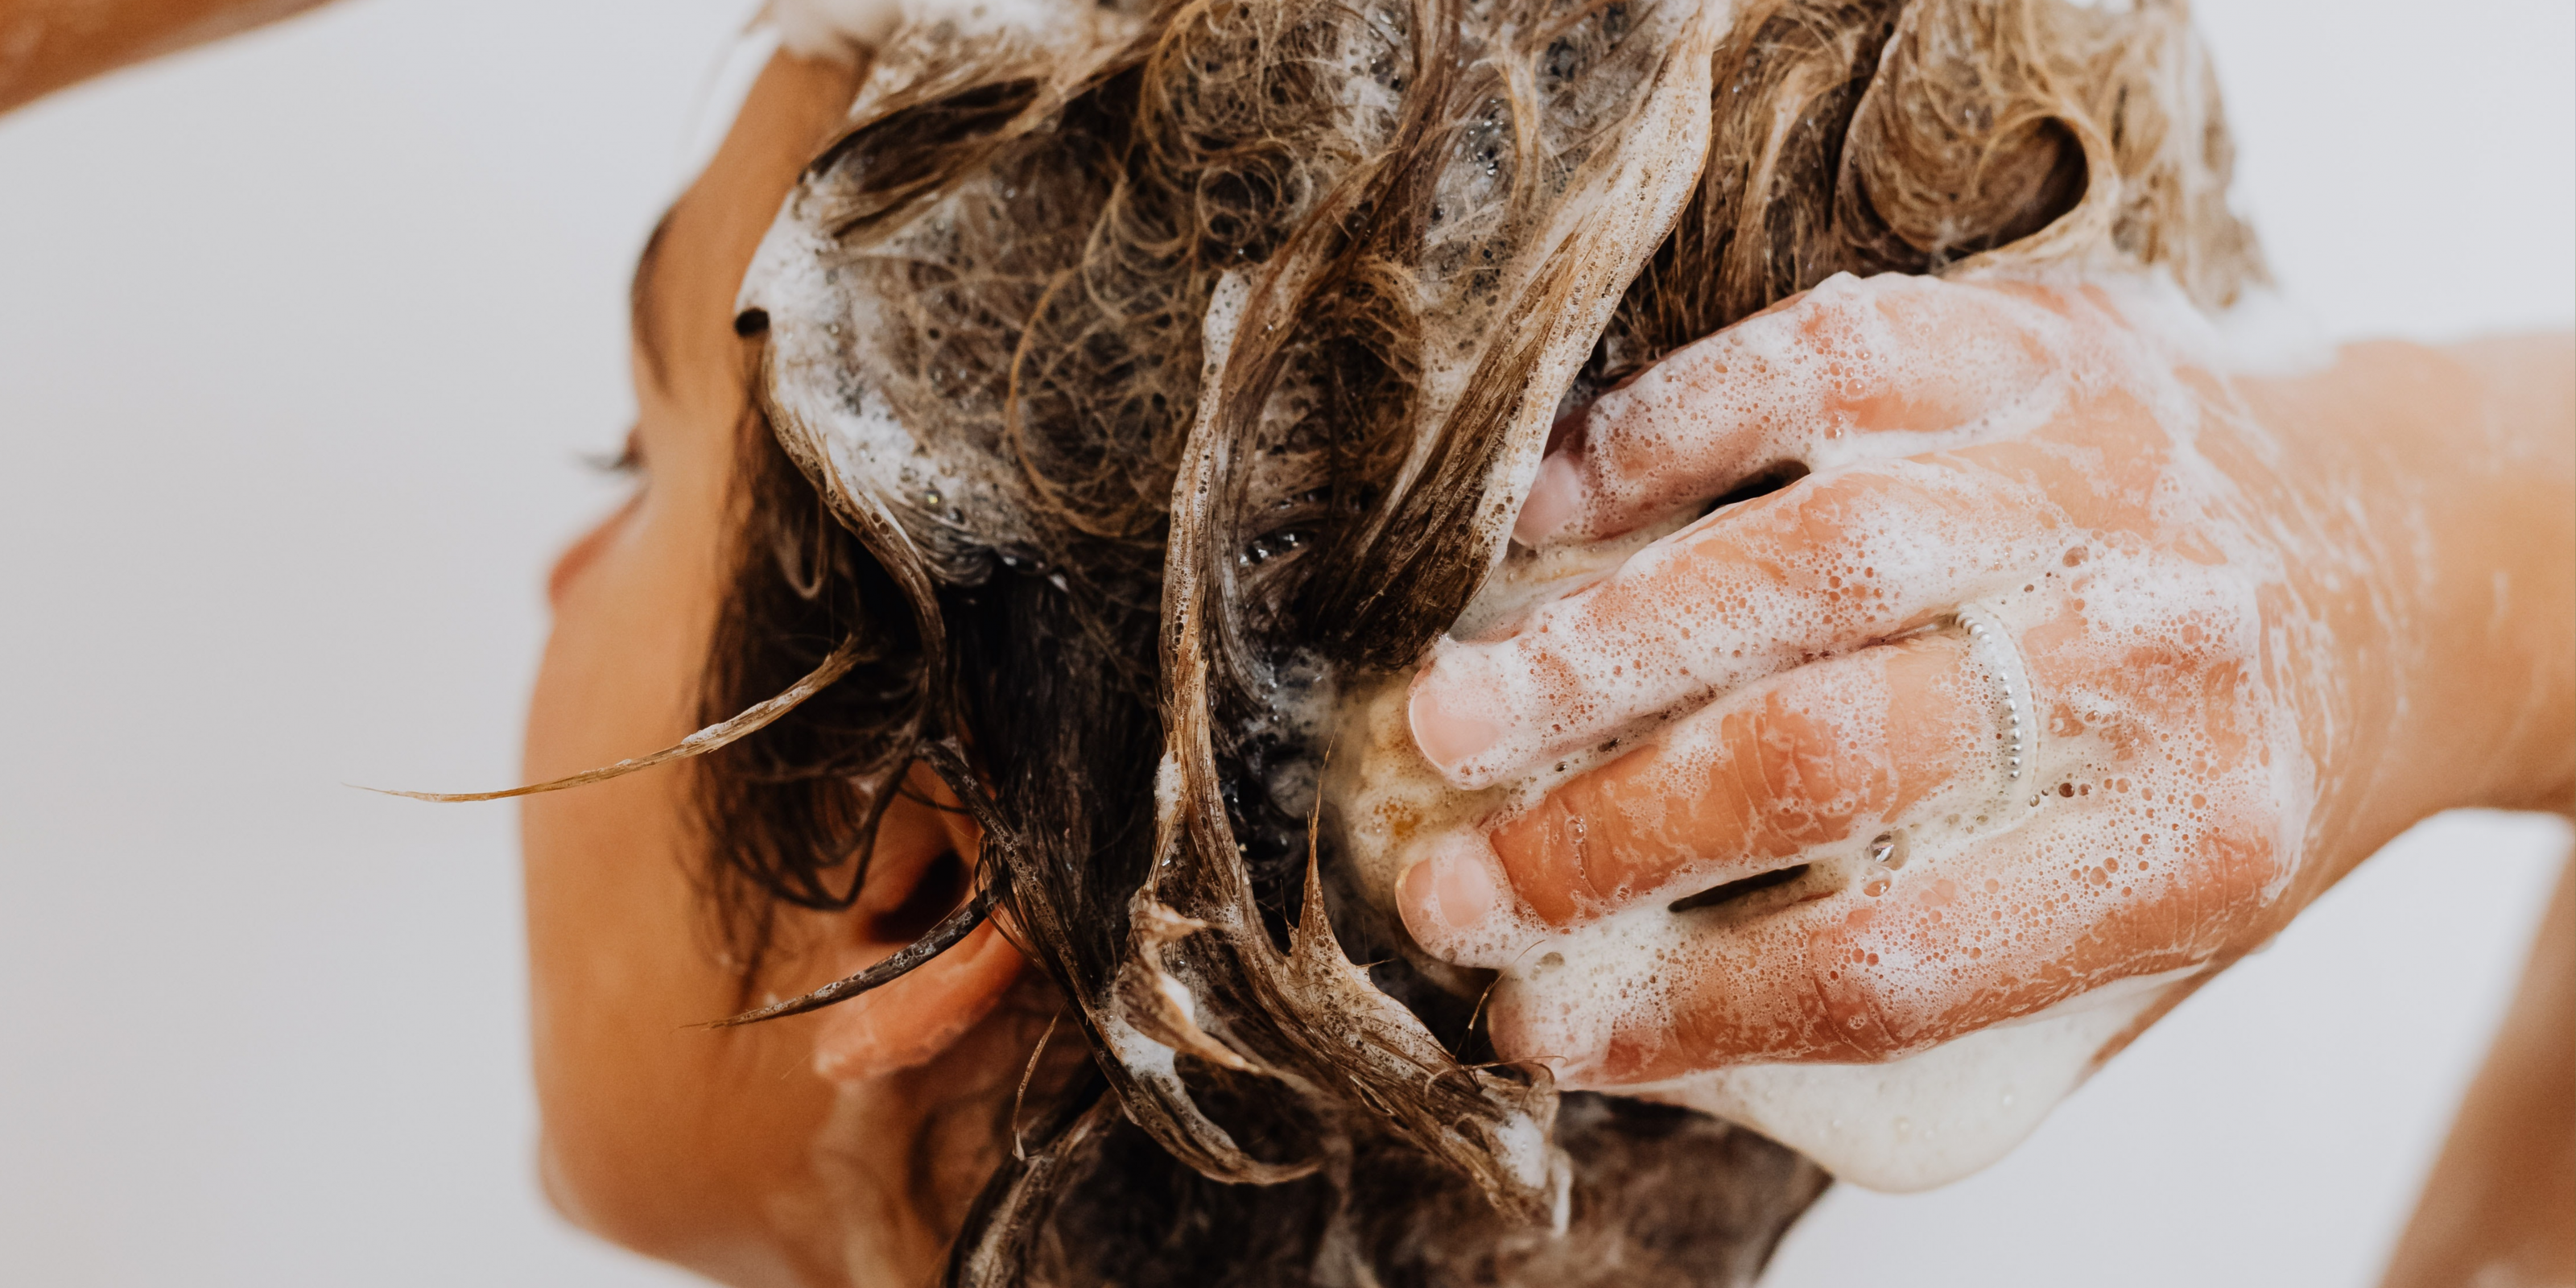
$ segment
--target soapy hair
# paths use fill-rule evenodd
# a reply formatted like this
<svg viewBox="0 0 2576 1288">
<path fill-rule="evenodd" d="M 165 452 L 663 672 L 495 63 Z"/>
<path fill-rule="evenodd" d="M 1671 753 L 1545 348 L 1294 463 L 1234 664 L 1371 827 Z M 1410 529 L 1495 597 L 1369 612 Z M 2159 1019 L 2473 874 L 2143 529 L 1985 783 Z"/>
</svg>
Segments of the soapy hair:
<svg viewBox="0 0 2576 1288">
<path fill-rule="evenodd" d="M 2231 156 L 2210 73 L 2179 2 L 2084 8 L 2054 0 L 1772 0 L 1731 11 L 1673 0 L 1192 0 L 1087 10 L 1018 37 L 917 20 L 891 37 L 841 137 L 809 167 L 745 283 L 739 330 L 765 336 L 730 596 L 711 654 L 703 703 L 718 718 L 783 690 L 855 637 L 849 674 L 758 735 L 699 763 L 710 889 L 749 980 L 760 971 L 779 907 L 846 908 L 862 883 L 875 824 L 913 763 L 935 768 L 985 827 L 974 895 L 923 954 L 993 910 L 1062 996 L 1098 1072 L 1020 1122 L 1021 1155 L 1002 1165 L 956 1241 L 950 1281 L 975 1284 L 1747 1283 L 1825 1178 L 1779 1145 L 1684 1111 L 1553 1090 L 1544 1070 L 1493 1064 L 1467 996 L 1433 984 L 1400 932 L 1343 885 L 1318 788 L 1336 690 L 1413 661 L 1458 615 L 1500 555 L 1552 422 L 1658 357 L 1836 273 L 2153 270 L 2216 309 L 2263 274 L 2250 234 L 2225 203 Z"/>
</svg>

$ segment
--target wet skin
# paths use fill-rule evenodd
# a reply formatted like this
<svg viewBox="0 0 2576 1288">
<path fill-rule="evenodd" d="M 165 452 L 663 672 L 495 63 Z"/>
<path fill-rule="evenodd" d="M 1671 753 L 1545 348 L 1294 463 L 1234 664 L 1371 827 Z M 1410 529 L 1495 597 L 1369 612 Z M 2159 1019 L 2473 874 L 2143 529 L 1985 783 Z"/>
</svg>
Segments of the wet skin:
<svg viewBox="0 0 2576 1288">
<path fill-rule="evenodd" d="M 741 1001 L 739 974 L 715 952 L 693 877 L 708 842 L 691 820 L 682 770 L 667 769 L 527 804 L 527 890 L 547 1192 L 575 1221 L 630 1246 L 736 1283 L 914 1282 L 934 1267 L 957 1205 L 990 1168 L 990 1124 L 1047 1013 L 1005 946 L 983 939 L 868 1003 L 773 1026 L 715 1033 L 692 1027 Z M 2105 928 L 2150 955 L 2218 946 L 2213 966 L 2275 925 L 2416 816 L 2457 803 L 2568 808 L 2570 737 L 2570 348 L 2555 338 L 2441 349 L 2357 346 L 2327 372 L 2232 384 L 2235 410 L 2301 458 L 2246 473 L 2248 494 L 2374 551 L 2373 533 L 2424 534 L 2361 580 L 2403 609 L 2404 630 L 2375 629 L 2368 612 L 2309 661 L 2344 699 L 2285 703 L 2303 752 L 2327 767 L 2285 891 L 2224 916 Z M 638 495 L 565 554 L 549 583 L 558 618 L 527 732 L 530 778 L 552 777 L 669 744 L 690 728 L 708 628 L 717 608 L 746 354 L 729 328 L 733 289 L 780 196 L 849 96 L 850 70 L 780 61 L 764 77 L 721 155 L 683 201 L 653 268 L 657 360 L 638 380 Z M 1939 749 L 1962 706 L 1936 689 L 1962 650 L 1931 638 L 1840 650 L 1878 673 L 1898 734 L 1886 750 L 1896 768 L 1847 811 L 1791 809 L 1767 772 L 1703 775 L 1700 793 L 1674 799 L 1671 778 L 1614 766 L 1559 792 L 1554 826 L 1515 823 L 1473 870 L 1415 870 L 1402 885 L 1406 916 L 1428 942 L 1511 905 L 1552 930 L 1574 929 L 1688 869 L 1755 865 L 1908 804 L 1958 775 Z M 2441 1169 L 2451 1192 L 2504 1195 L 2465 1215 L 2430 1199 L 2400 1259 L 2405 1282 L 2454 1282 L 2498 1247 L 2515 1248 L 2516 1269 L 2564 1279 L 2576 1266 L 2563 1215 L 2572 1203 L 2565 964 L 2576 926 L 2563 890 L 2518 1012 L 2540 1017 L 2497 1050 Z M 1616 426 L 1602 424 L 1582 449 L 1550 461 L 1523 522 L 1531 540 L 1576 539 L 1721 489 L 1730 437 L 1719 424 L 1690 452 L 1622 454 Z M 21 42 L 0 106 L 299 6 L 207 0 L 0 4 L 0 25 L 77 11 L 103 41 Z M 971 856 L 976 839 L 935 809 L 904 807 L 889 822 L 871 890 L 847 915 L 790 914 L 781 964 L 754 995 L 835 978 L 894 949 L 879 920 L 943 862 Z M 1845 1041 L 1830 1025 L 1789 1026 L 1786 1046 L 1719 1013 L 1660 1037 L 1631 1030 L 1614 1069 L 1764 1058 Z M 1931 384 L 1856 384 L 1827 408 L 1859 431 L 1957 419 L 1977 405 L 1968 390 Z M 1741 766 L 1747 749 L 1805 748 L 1795 691 L 1776 686 L 1719 717 L 1712 745 Z M 1901 1041 L 1989 1023 L 2032 999 L 1992 993 L 1950 998 L 1900 1022 Z M 2149 443 L 2131 462 L 2153 470 L 2152 433 L 2110 406 L 2050 431 L 2074 446 Z M 1415 720 L 1436 762 L 1474 756 L 1473 715 L 1444 728 L 1435 674 Z M 2048 678 L 2046 639 L 2027 642 L 2042 690 L 2088 674 L 2080 661 Z M 1598 820 L 1605 850 L 1568 849 L 1567 819 Z M 1930 329 L 1917 341 L 1955 367 L 1963 331 Z M 1679 830 L 1619 829 L 1642 808 L 1691 821 Z M 2083 488 L 2039 481 L 2046 503 L 2077 516 Z M 1766 507 L 1775 519 L 1824 493 L 1821 483 Z M 1595 713 L 1612 726 L 1646 723 L 1661 710 Z M 2339 592 L 2308 589 L 2308 610 L 2333 616 Z M 1843 535 L 1825 523 L 1789 534 L 1826 545 Z M 1666 571 L 1704 578 L 1696 556 L 1669 561 Z"/>
<path fill-rule="evenodd" d="M 1491 1004 L 1505 1054 L 1550 1060 L 1581 1085 L 1620 1085 L 1749 1061 L 1891 1059 L 2127 976 L 2224 964 L 2259 944 L 2398 830 L 2446 807 L 2563 808 L 2576 784 L 2576 517 L 2568 344 L 2556 337 L 2443 350 L 2401 344 L 2356 345 L 2325 371 L 2226 379 L 2141 338 L 2101 292 L 1881 279 L 1838 283 L 1688 349 L 1595 407 L 1575 442 L 1544 467 L 1520 535 L 1537 544 L 1603 537 L 1700 504 L 1780 459 L 1817 462 L 1815 474 L 1655 542 L 1606 580 L 1532 613 L 1508 638 L 1445 643 L 1414 683 L 1411 722 L 1427 758 L 1463 788 L 1541 774 L 1550 759 L 1618 737 L 1645 744 L 1409 869 L 1397 896 L 1425 946 L 1477 965 L 1503 966 L 1540 939 L 1580 939 L 1621 911 L 1849 849 L 1922 820 L 1926 800 L 1981 804 L 1996 779 L 1992 666 L 1946 615 L 2002 595 L 2033 700 L 2039 758 L 2015 789 L 2039 801 L 2029 817 L 1949 859 L 1850 885 L 1762 919 L 1710 922 L 1668 960 L 1636 962 L 1624 1012 L 1562 1020 L 1543 991 L 1503 986 Z"/>
<path fill-rule="evenodd" d="M 739 1285 L 921 1282 L 937 1266 L 963 1208 L 995 1163 L 994 1127 L 1052 1005 L 1021 982 L 1019 954 L 989 928 L 897 985 L 813 1015 L 725 1031 L 700 1027 L 746 1001 L 739 972 L 722 955 L 699 880 L 709 842 L 691 813 L 687 766 L 667 766 L 583 789 L 528 798 L 522 815 L 536 1067 L 546 1193 L 576 1223 L 634 1249 Z M 657 248 L 640 268 L 633 497 L 563 554 L 548 581 L 555 622 L 529 713 L 525 771 L 538 781 L 668 745 L 690 731 L 710 631 L 727 584 L 726 541 L 739 522 L 732 488 L 753 346 L 732 332 L 733 298 L 745 267 L 796 173 L 826 138 L 852 94 L 854 69 L 781 57 L 760 78 L 720 154 L 675 206 Z M 895 916 L 920 884 L 975 854 L 972 824 L 927 804 L 945 793 L 920 774 L 888 815 L 859 905 L 843 913 L 782 911 L 779 962 L 753 983 L 750 999 L 791 994 L 864 968 L 909 941 L 919 913 Z"/>
</svg>

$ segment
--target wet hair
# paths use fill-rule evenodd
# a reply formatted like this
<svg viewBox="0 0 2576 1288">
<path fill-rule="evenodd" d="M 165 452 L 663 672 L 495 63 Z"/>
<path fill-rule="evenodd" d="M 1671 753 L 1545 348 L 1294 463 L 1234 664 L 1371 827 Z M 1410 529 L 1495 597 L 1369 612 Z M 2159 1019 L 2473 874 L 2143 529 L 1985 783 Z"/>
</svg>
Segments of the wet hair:
<svg viewBox="0 0 2576 1288">
<path fill-rule="evenodd" d="M 702 701 L 714 719 L 780 692 L 854 639 L 849 673 L 759 734 L 698 763 L 710 892 L 748 980 L 760 971 L 781 907 L 846 908 L 861 885 L 875 823 L 916 762 L 937 770 L 985 828 L 972 897 L 905 960 L 924 958 L 995 908 L 1090 1045 L 1092 1072 L 1024 1128 L 955 1242 L 951 1282 L 982 1284 L 1746 1283 L 1826 1179 L 1785 1148 L 1691 1112 L 1552 1089 L 1544 1070 L 1495 1064 L 1466 995 L 1433 982 L 1400 931 L 1346 885 L 1320 780 L 1335 692 L 1415 662 L 1494 567 L 1553 422 L 1662 355 L 1839 272 L 2152 270 L 2216 309 L 2263 275 L 2250 233 L 2225 204 L 2231 157 L 2211 75 L 2179 2 L 2081 7 L 2055 0 L 1756 0 L 1727 15 L 1673 0 L 1196 0 L 1095 10 L 1044 40 L 915 27 L 889 43 L 838 140 L 809 166 L 746 282 L 739 331 L 766 337 L 743 463 L 732 589 L 714 639 Z"/>
</svg>

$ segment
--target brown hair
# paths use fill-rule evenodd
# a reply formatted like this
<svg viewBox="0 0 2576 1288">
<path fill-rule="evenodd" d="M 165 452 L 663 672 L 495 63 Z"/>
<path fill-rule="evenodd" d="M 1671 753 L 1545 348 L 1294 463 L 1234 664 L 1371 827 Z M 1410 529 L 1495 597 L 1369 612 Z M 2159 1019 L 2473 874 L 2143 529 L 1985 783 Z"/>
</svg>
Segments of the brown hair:
<svg viewBox="0 0 2576 1288">
<path fill-rule="evenodd" d="M 2066 265 L 2162 270 L 2209 307 L 2261 276 L 2250 235 L 2224 204 L 2230 158 L 2211 80 L 2180 3 L 2089 9 L 2053 0 L 1770 0 L 1724 21 L 1685 0 L 1191 0 L 1092 13 L 1079 42 L 970 40 L 938 28 L 896 39 L 840 140 L 810 166 L 747 284 L 743 329 L 768 334 L 733 592 L 710 661 L 704 702 L 718 716 L 780 691 L 851 635 L 867 646 L 853 672 L 756 737 L 701 762 L 713 890 L 749 971 L 761 960 L 775 902 L 831 909 L 855 896 L 876 818 L 911 763 L 928 760 L 985 824 L 977 895 L 923 947 L 931 951 L 997 905 L 1090 1043 L 1097 1071 L 998 1173 L 958 1242 L 952 1280 L 976 1283 L 1734 1283 L 1748 1280 L 1824 1178 L 1778 1145 L 1686 1112 L 1551 1091 L 1543 1070 L 1494 1066 L 1464 999 L 1416 971 L 1401 933 L 1344 894 L 1314 797 L 1332 692 L 1417 659 L 1493 567 L 1552 420 L 1657 357 L 1833 274 Z"/>
</svg>

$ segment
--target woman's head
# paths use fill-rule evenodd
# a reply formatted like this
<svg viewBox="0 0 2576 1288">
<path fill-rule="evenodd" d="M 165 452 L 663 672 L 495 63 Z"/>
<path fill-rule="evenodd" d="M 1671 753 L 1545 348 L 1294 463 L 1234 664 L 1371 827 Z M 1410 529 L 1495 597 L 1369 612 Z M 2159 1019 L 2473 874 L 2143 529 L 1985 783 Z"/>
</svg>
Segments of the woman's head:
<svg viewBox="0 0 2576 1288">
<path fill-rule="evenodd" d="M 698 766 L 544 799 L 529 810 L 530 892 L 550 1178 L 567 1210 L 623 1240 L 735 1277 L 919 1269 L 961 1222 L 966 1278 L 1298 1281 L 1357 1270 L 1419 1282 L 1748 1274 L 1822 1178 L 1774 1145 L 1685 1114 L 1550 1094 L 1541 1073 L 1481 1066 L 1473 982 L 1422 963 L 1340 870 L 1320 796 L 1332 695 L 1410 661 L 1461 611 L 1495 560 L 1558 414 L 1680 345 L 1839 271 L 1935 271 L 1989 258 L 2161 266 L 2206 303 L 2224 303 L 2256 266 L 2224 203 L 2225 141 L 2179 11 L 2156 5 L 2117 15 L 2056 3 L 1248 3 L 1084 9 L 1037 38 L 917 24 L 897 33 L 861 90 L 826 61 L 774 64 L 710 172 L 675 209 L 638 279 L 637 366 L 647 487 L 558 571 L 559 625 L 531 728 L 530 766 L 542 774 L 615 759 L 776 694 L 855 640 L 855 668 L 778 723 Z M 963 904 L 992 907 L 1032 970 L 988 928 L 862 1003 L 719 1033 L 681 1027 L 859 970 Z M 1019 1100 L 1030 1052 L 1060 1007 L 1063 1025 Z"/>
<path fill-rule="evenodd" d="M 537 1064 L 548 1193 L 574 1219 L 616 1240 L 739 1283 L 911 1279 L 943 1253 L 949 1231 L 999 1155 L 995 1125 L 1045 1014 L 1025 997 L 1009 945 L 975 945 L 887 1006 L 716 1034 L 697 1026 L 740 1008 L 747 987 L 799 987 L 850 971 L 912 939 L 954 898 L 976 839 L 926 774 L 880 829 L 871 885 L 851 907 L 828 914 L 780 910 L 766 926 L 779 969 L 753 970 L 710 932 L 709 841 L 683 776 L 665 771 L 531 799 L 524 818 Z M 638 268 L 634 304 L 638 419 L 628 449 L 635 496 L 560 558 L 548 587 L 557 618 L 532 709 L 526 761 L 539 775 L 581 769 L 678 738 L 694 714 L 713 625 L 729 611 L 732 551 L 747 520 L 741 472 L 751 347 L 732 333 L 733 293 L 778 203 L 848 106 L 853 74 L 829 62 L 778 60 L 757 83 L 723 151 L 669 213 Z M 829 1152 L 831 1139 L 866 1139 L 879 1148 L 843 1159 Z"/>
</svg>

